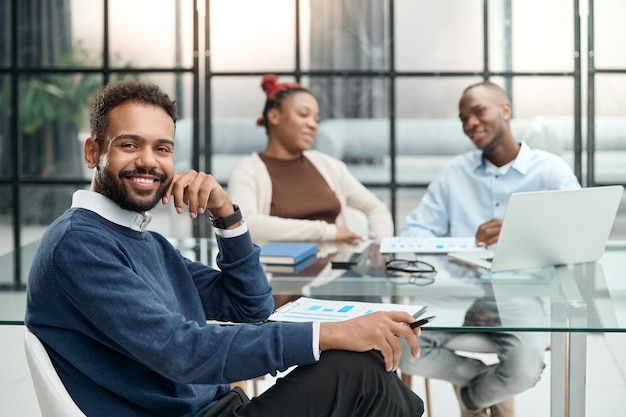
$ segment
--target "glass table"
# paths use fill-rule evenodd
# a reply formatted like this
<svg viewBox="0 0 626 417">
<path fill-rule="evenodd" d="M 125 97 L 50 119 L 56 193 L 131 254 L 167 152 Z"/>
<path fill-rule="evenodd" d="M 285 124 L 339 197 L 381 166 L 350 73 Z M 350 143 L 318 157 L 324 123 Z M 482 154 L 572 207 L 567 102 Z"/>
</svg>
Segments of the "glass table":
<svg viewBox="0 0 626 417">
<path fill-rule="evenodd" d="M 372 244 L 358 263 L 348 269 L 333 269 L 330 261 L 337 250 L 351 250 L 350 245 L 320 244 L 317 261 L 297 275 L 273 274 L 269 276 L 277 307 L 302 295 L 317 298 L 375 302 L 413 303 L 429 306 L 426 314 L 437 316 L 436 320 L 423 327 L 423 331 L 493 332 L 512 331 L 545 332 L 550 334 L 551 352 L 551 415 L 576 417 L 585 415 L 585 381 L 587 346 L 586 334 L 590 332 L 626 332 L 626 281 L 623 277 L 626 270 L 626 242 L 614 241 L 609 243 L 599 262 L 496 273 L 484 272 L 457 264 L 445 255 L 380 254 L 377 245 Z M 217 253 L 215 242 L 205 239 L 172 239 L 172 243 L 188 257 L 214 266 Z M 0 292 L 0 324 L 23 324 L 25 305 L 25 292 Z M 391 257 L 427 262 L 437 270 L 436 274 L 411 274 L 386 271 L 386 261 Z"/>
</svg>

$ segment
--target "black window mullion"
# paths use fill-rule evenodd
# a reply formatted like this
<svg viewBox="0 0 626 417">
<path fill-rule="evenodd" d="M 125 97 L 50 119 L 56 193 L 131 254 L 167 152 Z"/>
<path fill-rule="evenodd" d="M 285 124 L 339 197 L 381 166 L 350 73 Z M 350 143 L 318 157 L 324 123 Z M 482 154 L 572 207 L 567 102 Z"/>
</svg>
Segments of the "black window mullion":
<svg viewBox="0 0 626 417">
<path fill-rule="evenodd" d="M 19 89 L 18 52 L 20 49 L 20 40 L 18 34 L 19 29 L 17 24 L 20 13 L 21 2 L 17 0 L 12 0 L 12 6 L 11 10 L 12 18 L 11 28 L 10 65 L 11 70 L 10 74 L 11 90 L 11 105 L 14 110 L 10 116 L 11 132 L 11 150 L 12 158 L 11 189 L 12 201 L 11 201 L 13 225 L 14 253 L 14 289 L 18 290 L 24 287 L 21 281 L 22 268 L 21 263 L 21 221 L 22 223 L 20 196 L 20 190 L 21 154 L 21 150 L 18 139 L 21 134 L 21 130 L 19 122 L 20 112 L 18 104 Z"/>
<path fill-rule="evenodd" d="M 389 33 L 389 82 L 388 86 L 389 96 L 389 117 L 390 121 L 389 126 L 390 141 L 389 146 L 390 168 L 390 182 L 389 186 L 390 190 L 390 206 L 394 228 L 394 235 L 397 230 L 397 210 L 398 204 L 396 170 L 396 158 L 397 154 L 396 141 L 396 128 L 395 124 L 396 116 L 396 93 L 395 50 L 395 4 L 394 0 L 390 0 L 388 13 L 389 17 L 389 25 L 388 29 Z"/>
<path fill-rule="evenodd" d="M 588 9 L 588 44 L 587 65 L 588 69 L 587 74 L 587 132 L 586 149 L 587 153 L 586 166 L 586 186 L 593 186 L 595 182 L 595 163 L 594 159 L 595 151 L 595 63 L 594 54 L 595 50 L 594 41 L 594 0 L 589 0 Z M 582 151 L 582 144 L 580 150 Z M 582 143 L 582 139 L 579 141 Z"/>
</svg>

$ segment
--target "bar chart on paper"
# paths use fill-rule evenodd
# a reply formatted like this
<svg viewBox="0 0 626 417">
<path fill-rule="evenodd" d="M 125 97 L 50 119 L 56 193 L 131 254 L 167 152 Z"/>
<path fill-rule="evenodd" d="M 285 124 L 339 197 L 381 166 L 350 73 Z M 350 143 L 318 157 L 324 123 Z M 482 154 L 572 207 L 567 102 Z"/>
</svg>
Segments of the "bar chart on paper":
<svg viewBox="0 0 626 417">
<path fill-rule="evenodd" d="M 477 247 L 475 241 L 475 237 L 434 237 L 430 238 L 410 237 L 385 237 L 381 240 L 380 249 L 380 253 L 445 253 L 454 252 L 477 251 L 484 251 L 483 247 Z"/>
<path fill-rule="evenodd" d="M 426 307 L 422 305 L 409 305 L 347 301 L 315 299 L 306 297 L 302 297 L 297 300 L 287 304 L 281 308 L 277 309 L 275 313 L 270 316 L 269 320 L 276 321 L 302 322 L 319 321 L 341 321 L 378 311 L 400 311 L 407 312 L 416 318 L 425 311 Z"/>
</svg>

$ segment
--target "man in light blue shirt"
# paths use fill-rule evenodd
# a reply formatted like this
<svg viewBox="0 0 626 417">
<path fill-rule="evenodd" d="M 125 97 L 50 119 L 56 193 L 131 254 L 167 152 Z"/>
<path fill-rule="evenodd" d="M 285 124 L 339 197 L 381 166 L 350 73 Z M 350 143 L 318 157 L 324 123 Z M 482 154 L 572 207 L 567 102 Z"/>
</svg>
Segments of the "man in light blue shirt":
<svg viewBox="0 0 626 417">
<path fill-rule="evenodd" d="M 489 111 L 486 106 L 475 99 L 462 100 L 461 104 L 470 101 L 470 108 L 461 108 L 460 116 L 464 131 L 474 142 L 477 149 L 458 156 L 448 163 L 439 176 L 429 186 L 418 207 L 407 216 L 406 223 L 399 232 L 400 236 L 417 237 L 447 236 L 466 237 L 476 235 L 477 243 L 495 243 L 510 195 L 515 192 L 580 188 L 578 181 L 568 165 L 561 157 L 539 149 L 532 149 L 525 143 L 518 143 L 513 136 L 509 125 L 510 105 L 505 93 L 496 84 L 482 83 L 466 90 L 466 94 L 476 95 L 479 90 L 483 96 L 499 97 L 501 112 L 496 120 L 480 120 L 491 116 L 478 116 L 473 113 L 482 115 Z"/>
<path fill-rule="evenodd" d="M 477 243 L 495 243 L 500 227 L 487 227 L 501 225 L 509 197 L 513 192 L 580 188 L 578 181 L 565 161 L 556 155 L 537 149 L 532 149 L 525 143 L 517 144 L 518 152 L 514 160 L 500 167 L 490 162 L 480 149 L 474 150 L 458 156 L 449 163 L 438 178 L 431 183 L 418 208 L 409 214 L 399 234 L 403 236 L 451 236 L 466 237 L 476 235 Z"/>
<path fill-rule="evenodd" d="M 475 236 L 476 244 L 485 247 L 496 244 L 509 197 L 516 192 L 581 188 L 577 179 L 563 158 L 548 152 L 532 148 L 515 140 L 510 127 L 511 105 L 504 90 L 495 84 L 486 81 L 466 87 L 459 103 L 459 116 L 465 133 L 472 141 L 477 149 L 456 157 L 447 164 L 440 176 L 430 184 L 418 207 L 409 214 L 398 235 L 410 237 L 425 237 L 440 236 L 463 237 Z M 499 347 L 499 363 L 488 367 L 481 361 L 465 358 L 442 346 L 460 333 L 428 332 L 420 338 L 422 355 L 419 359 L 402 357 L 400 367 L 403 371 L 452 382 L 458 395 L 463 416 L 486 416 L 489 407 L 491 416 L 512 416 L 514 412 L 512 401 L 513 396 L 535 385 L 544 367 L 543 357 L 548 337 L 542 333 L 489 333 Z"/>
</svg>

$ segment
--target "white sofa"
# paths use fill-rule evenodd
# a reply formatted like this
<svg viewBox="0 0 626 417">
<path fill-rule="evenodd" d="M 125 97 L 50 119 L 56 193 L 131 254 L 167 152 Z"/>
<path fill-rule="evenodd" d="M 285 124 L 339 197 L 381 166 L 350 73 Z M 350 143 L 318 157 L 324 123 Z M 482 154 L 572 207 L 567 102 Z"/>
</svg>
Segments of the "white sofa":
<svg viewBox="0 0 626 417">
<path fill-rule="evenodd" d="M 401 183 L 429 183 L 439 172 L 445 163 L 457 154 L 473 149 L 473 145 L 463 133 L 459 119 L 396 119 L 396 180 Z M 363 182 L 385 182 L 390 180 L 389 136 L 390 137 L 389 119 L 331 119 L 320 122 L 318 136 L 314 148 L 345 161 L 351 171 Z M 267 140 L 264 128 L 257 126 L 252 118 L 214 120 L 212 126 L 212 143 L 214 154 L 211 171 L 220 182 L 226 183 L 234 164 L 243 156 L 255 151 L 263 151 Z M 526 141 L 530 146 L 546 150 L 562 156 L 573 167 L 573 153 L 574 127 L 573 118 L 566 116 L 542 116 L 530 119 L 513 119 L 511 123 L 515 138 Z M 626 183 L 626 117 L 615 117 L 601 116 L 596 118 L 596 181 Z M 178 122 L 176 137 L 176 158 L 177 170 L 191 167 L 191 120 L 183 119 Z M 586 123 L 583 119 L 583 136 L 586 136 Z"/>
<path fill-rule="evenodd" d="M 595 116 L 595 181 L 599 183 L 626 183 L 626 116 Z M 547 134 L 551 137 L 559 137 L 563 142 L 564 148 L 561 154 L 573 168 L 574 158 L 573 146 L 574 130 L 573 118 L 566 116 L 540 116 L 536 120 L 547 127 Z M 581 120 L 583 140 L 583 175 L 585 175 L 586 147 L 587 125 L 586 117 Z"/>
<path fill-rule="evenodd" d="M 473 149 L 473 143 L 464 135 L 459 119 L 397 119 L 395 125 L 396 133 L 396 181 L 403 183 L 421 183 L 426 184 L 433 180 L 446 163 L 456 155 Z M 320 134 L 316 142 L 316 148 L 347 162 L 352 172 L 363 182 L 373 182 L 388 181 L 390 176 L 389 140 L 390 136 L 390 124 L 388 119 L 332 119 L 320 123 Z M 527 141 L 531 145 L 560 155 L 564 148 L 562 138 L 550 136 L 547 127 L 535 120 L 525 119 L 511 120 L 513 132 L 518 139 Z"/>
<path fill-rule="evenodd" d="M 255 120 L 246 118 L 246 119 L 233 118 L 215 120 L 212 125 L 212 147 L 214 154 L 212 161 L 211 173 L 222 183 L 226 183 L 233 167 L 240 158 L 253 152 L 262 152 L 265 148 L 267 138 L 264 128 L 255 125 Z M 175 141 L 175 166 L 177 171 L 190 169 L 192 165 L 192 137 L 193 127 L 191 119 L 182 119 L 177 122 Z M 204 141 L 201 137 L 201 150 L 203 150 Z"/>
</svg>

